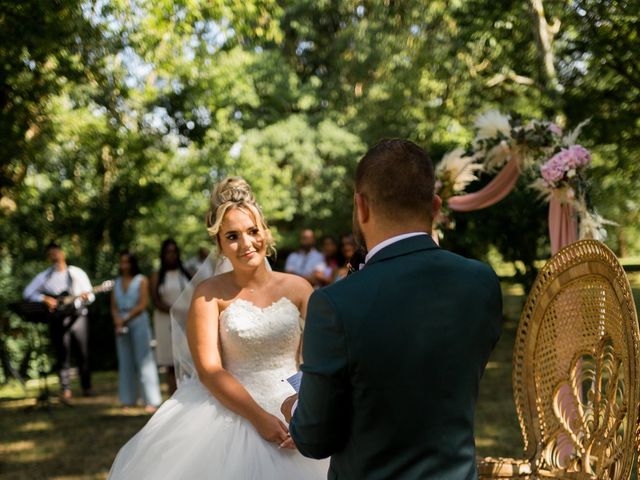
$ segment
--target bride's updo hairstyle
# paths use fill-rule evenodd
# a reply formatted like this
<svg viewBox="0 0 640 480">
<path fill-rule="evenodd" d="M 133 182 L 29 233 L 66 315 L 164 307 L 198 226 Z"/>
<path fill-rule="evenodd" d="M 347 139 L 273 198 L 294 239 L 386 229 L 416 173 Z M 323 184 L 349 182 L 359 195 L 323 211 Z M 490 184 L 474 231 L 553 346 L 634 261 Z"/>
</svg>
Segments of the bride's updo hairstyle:
<svg viewBox="0 0 640 480">
<path fill-rule="evenodd" d="M 256 201 L 250 186 L 243 178 L 232 176 L 224 179 L 216 184 L 210 198 L 210 207 L 206 219 L 207 230 L 211 238 L 215 239 L 220 249 L 219 234 L 220 230 L 225 214 L 230 210 L 235 208 L 243 210 L 253 217 L 255 222 L 259 229 L 265 243 L 267 256 L 271 256 L 275 254 L 275 243 L 263 214 L 259 206 Z"/>
</svg>

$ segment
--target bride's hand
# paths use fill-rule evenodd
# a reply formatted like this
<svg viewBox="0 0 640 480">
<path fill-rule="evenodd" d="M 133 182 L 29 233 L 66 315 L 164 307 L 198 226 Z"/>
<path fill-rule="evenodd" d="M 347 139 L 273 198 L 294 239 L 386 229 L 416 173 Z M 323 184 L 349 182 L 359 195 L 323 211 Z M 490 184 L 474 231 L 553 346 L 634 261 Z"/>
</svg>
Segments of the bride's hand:
<svg viewBox="0 0 640 480">
<path fill-rule="evenodd" d="M 285 424 L 276 417 L 265 412 L 265 413 L 254 425 L 259 434 L 266 440 L 270 442 L 276 443 L 284 448 L 296 448 L 292 443 L 286 441 L 291 439 L 288 430 Z"/>
</svg>

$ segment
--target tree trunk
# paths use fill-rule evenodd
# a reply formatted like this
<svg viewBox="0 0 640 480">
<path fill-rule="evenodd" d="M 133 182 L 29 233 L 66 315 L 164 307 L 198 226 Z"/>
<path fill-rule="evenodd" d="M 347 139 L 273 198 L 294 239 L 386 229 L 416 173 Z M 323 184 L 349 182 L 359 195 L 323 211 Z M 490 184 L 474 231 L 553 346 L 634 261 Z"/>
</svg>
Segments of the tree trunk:
<svg viewBox="0 0 640 480">
<path fill-rule="evenodd" d="M 546 81 L 546 89 L 553 98 L 563 89 L 558 81 L 554 62 L 554 58 L 552 45 L 555 34 L 559 31 L 560 23 L 558 19 L 555 19 L 553 25 L 549 25 L 546 19 L 544 11 L 543 0 L 529 0 L 529 9 L 533 24 L 533 28 L 539 55 L 541 60 L 543 73 Z"/>
</svg>

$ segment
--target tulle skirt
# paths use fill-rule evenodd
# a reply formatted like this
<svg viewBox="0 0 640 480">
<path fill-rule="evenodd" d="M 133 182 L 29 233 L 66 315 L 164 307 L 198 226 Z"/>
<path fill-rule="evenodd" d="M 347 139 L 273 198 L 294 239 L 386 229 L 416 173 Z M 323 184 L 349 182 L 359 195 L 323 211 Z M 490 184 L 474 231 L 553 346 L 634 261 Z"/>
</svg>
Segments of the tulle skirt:
<svg viewBox="0 0 640 480">
<path fill-rule="evenodd" d="M 187 380 L 181 384 L 176 393 L 162 405 L 149 421 L 119 452 L 111 469 L 109 480 L 202 480 L 206 479 L 233 480 L 318 480 L 327 478 L 328 460 L 316 460 L 305 458 L 297 450 L 279 449 L 277 444 L 265 441 L 246 419 L 232 412 L 215 399 L 198 380 Z"/>
</svg>

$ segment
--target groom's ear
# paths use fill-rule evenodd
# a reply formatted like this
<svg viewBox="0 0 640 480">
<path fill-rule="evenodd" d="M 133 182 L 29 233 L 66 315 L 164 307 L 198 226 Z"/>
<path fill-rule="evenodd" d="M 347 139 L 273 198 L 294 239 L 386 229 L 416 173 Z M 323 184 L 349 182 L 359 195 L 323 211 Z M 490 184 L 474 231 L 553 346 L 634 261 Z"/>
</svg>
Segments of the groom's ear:
<svg viewBox="0 0 640 480">
<path fill-rule="evenodd" d="M 370 209 L 369 202 L 366 196 L 360 193 L 354 193 L 354 199 L 355 207 L 358 219 L 361 224 L 368 222 L 370 217 Z"/>
<path fill-rule="evenodd" d="M 431 217 L 432 221 L 435 221 L 439 213 L 442 206 L 442 200 L 440 196 L 436 194 L 435 194 L 433 199 Z"/>
</svg>

